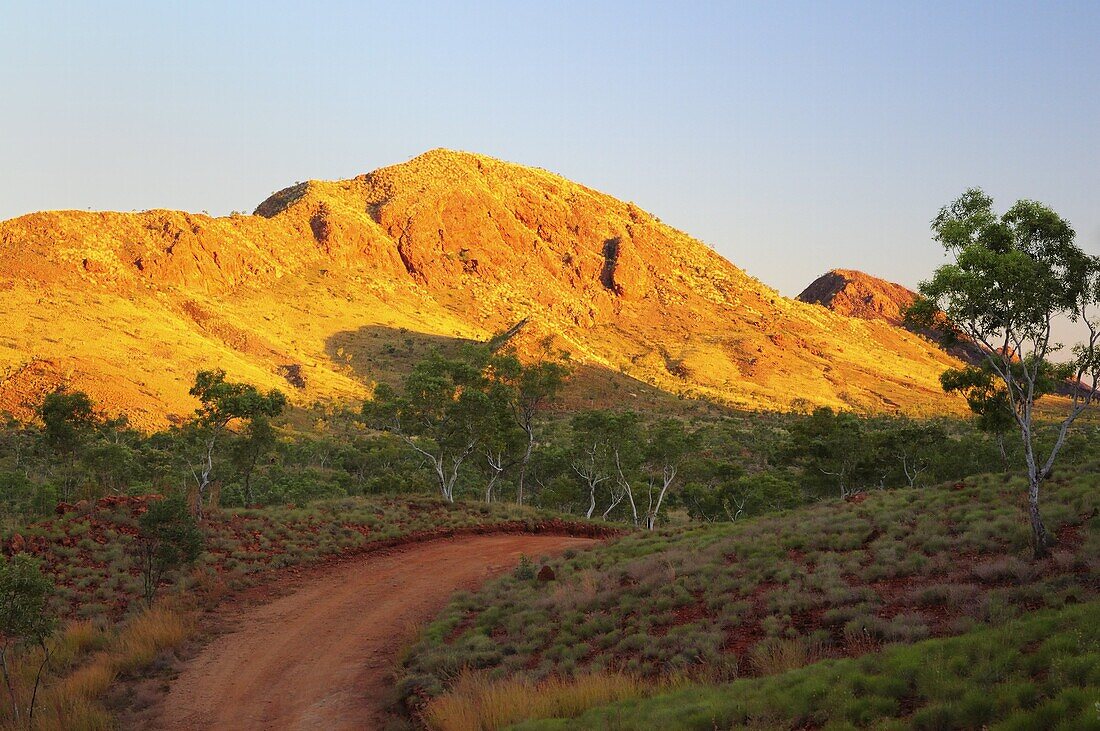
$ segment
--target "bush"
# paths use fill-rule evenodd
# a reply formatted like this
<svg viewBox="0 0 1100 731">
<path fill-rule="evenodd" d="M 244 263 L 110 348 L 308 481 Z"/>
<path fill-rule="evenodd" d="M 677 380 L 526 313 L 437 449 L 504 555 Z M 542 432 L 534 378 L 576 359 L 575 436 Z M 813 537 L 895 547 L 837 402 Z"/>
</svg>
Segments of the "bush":
<svg viewBox="0 0 1100 731">
<path fill-rule="evenodd" d="M 521 555 L 519 563 L 513 573 L 514 578 L 520 581 L 530 581 L 534 579 L 536 575 L 536 571 L 533 563 L 529 557 L 525 555 Z"/>
<path fill-rule="evenodd" d="M 179 495 L 150 502 L 148 509 L 138 520 L 138 532 L 133 545 L 144 579 L 144 595 L 147 602 L 152 602 L 159 585 L 166 573 L 193 563 L 203 550 L 203 535 L 183 498 Z"/>
</svg>

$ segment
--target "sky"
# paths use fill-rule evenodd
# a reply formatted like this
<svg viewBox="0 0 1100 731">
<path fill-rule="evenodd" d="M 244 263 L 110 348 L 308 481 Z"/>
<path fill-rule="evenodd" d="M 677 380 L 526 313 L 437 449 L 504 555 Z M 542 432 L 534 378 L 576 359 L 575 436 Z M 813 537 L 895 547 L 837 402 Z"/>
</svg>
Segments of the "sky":
<svg viewBox="0 0 1100 731">
<path fill-rule="evenodd" d="M 181 209 L 219 214 L 251 210 L 271 192 L 301 180 L 347 178 L 440 147 L 468 150 L 547 169 L 636 204 L 704 241 L 748 272 L 790 297 L 830 268 L 854 268 L 913 287 L 945 259 L 928 231 L 935 212 L 970 186 L 983 186 L 1004 208 L 1020 197 L 1043 200 L 1072 222 L 1085 249 L 1100 254 L 1100 2 L 828 2 L 578 2 L 376 3 L 70 2 L 0 0 L 0 220 L 42 209 Z"/>
</svg>

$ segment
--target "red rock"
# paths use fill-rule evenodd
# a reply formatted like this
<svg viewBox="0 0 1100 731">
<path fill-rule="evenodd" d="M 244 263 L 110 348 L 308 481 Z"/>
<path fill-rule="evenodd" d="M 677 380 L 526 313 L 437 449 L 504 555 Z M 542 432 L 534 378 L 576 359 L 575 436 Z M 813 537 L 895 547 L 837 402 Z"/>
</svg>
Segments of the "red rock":
<svg viewBox="0 0 1100 731">
<path fill-rule="evenodd" d="M 15 533 L 9 541 L 8 550 L 9 555 L 13 555 L 24 551 L 26 544 L 25 540 L 21 534 Z"/>
</svg>

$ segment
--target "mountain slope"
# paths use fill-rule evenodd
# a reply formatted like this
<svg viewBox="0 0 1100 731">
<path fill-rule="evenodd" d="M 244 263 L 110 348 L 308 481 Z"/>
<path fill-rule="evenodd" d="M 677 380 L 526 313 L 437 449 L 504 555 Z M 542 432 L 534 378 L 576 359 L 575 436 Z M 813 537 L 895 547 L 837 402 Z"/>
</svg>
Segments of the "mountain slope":
<svg viewBox="0 0 1100 731">
<path fill-rule="evenodd" d="M 550 173 L 472 154 L 438 150 L 348 181 L 303 183 L 278 192 L 259 205 L 254 215 L 216 218 L 172 211 L 124 213 L 45 212 L 0 223 L 0 293 L 11 320 L 0 338 L 0 409 L 26 415 L 25 404 L 60 381 L 70 383 L 148 427 L 194 408 L 186 390 L 196 369 L 217 366 L 260 385 L 283 387 L 297 403 L 366 396 L 370 383 L 392 367 L 391 356 L 420 344 L 488 336 L 528 317 L 523 337 L 529 348 L 546 338 L 592 369 L 623 373 L 672 392 L 755 408 L 788 408 L 795 400 L 867 411 L 927 412 L 959 409 L 939 389 L 937 374 L 955 361 L 928 343 L 888 323 L 857 320 L 782 297 L 698 242 L 638 208 Z"/>
</svg>

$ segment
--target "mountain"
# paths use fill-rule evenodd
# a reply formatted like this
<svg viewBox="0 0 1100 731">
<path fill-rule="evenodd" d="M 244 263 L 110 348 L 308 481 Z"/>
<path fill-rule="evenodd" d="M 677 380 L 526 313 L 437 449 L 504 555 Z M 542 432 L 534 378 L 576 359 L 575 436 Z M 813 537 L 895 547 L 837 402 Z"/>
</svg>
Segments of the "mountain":
<svg viewBox="0 0 1100 731">
<path fill-rule="evenodd" d="M 843 315 L 869 320 L 880 320 L 902 327 L 905 312 L 918 297 L 916 293 L 901 285 L 878 278 L 857 270 L 834 269 L 819 277 L 796 297 L 799 301 L 811 304 L 817 304 Z"/>
<path fill-rule="evenodd" d="M 984 359 L 981 349 L 971 340 L 949 327 L 942 313 L 933 328 L 920 328 L 904 323 L 905 313 L 917 299 L 918 294 L 901 285 L 856 270 L 834 269 L 819 277 L 797 296 L 798 301 L 820 305 L 845 316 L 868 320 L 880 320 L 905 329 L 940 344 L 942 348 L 955 358 L 973 364 L 982 363 Z"/>
<path fill-rule="evenodd" d="M 580 370 L 603 375 L 601 404 L 629 406 L 644 383 L 684 397 L 713 399 L 736 407 L 778 409 L 809 403 L 873 412 L 932 413 L 959 409 L 959 402 L 942 395 L 937 377 L 956 360 L 888 320 L 859 320 L 781 296 L 704 245 L 639 208 L 551 173 L 468 153 L 434 150 L 407 162 L 344 181 L 309 181 L 275 192 L 251 214 L 217 217 L 165 210 L 132 213 L 60 211 L 36 213 L 0 223 L 0 293 L 9 322 L 0 336 L 0 408 L 25 418 L 29 404 L 62 382 L 86 391 L 113 411 L 126 411 L 139 426 L 156 427 L 195 408 L 186 392 L 197 369 L 222 366 L 235 378 L 286 390 L 297 404 L 366 397 L 374 380 L 391 379 L 423 349 L 472 339 L 485 340 L 527 318 L 519 342 L 526 351 L 545 346 L 569 352 Z"/>
</svg>

